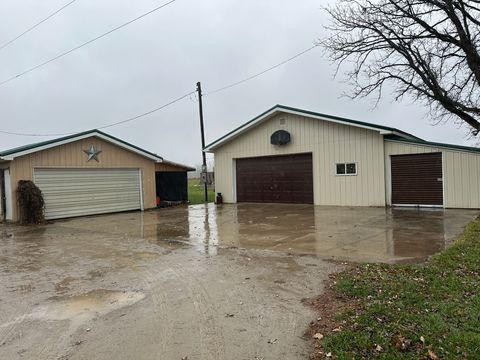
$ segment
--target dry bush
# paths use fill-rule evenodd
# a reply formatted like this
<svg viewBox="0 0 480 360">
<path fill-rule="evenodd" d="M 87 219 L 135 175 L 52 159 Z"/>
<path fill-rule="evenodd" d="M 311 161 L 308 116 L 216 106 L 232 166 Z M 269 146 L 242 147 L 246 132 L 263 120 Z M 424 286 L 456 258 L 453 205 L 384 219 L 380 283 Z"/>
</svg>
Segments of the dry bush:
<svg viewBox="0 0 480 360">
<path fill-rule="evenodd" d="M 45 222 L 44 213 L 44 201 L 43 196 L 41 191 L 32 181 L 26 180 L 19 180 L 17 190 L 17 195 L 21 222 L 27 224 L 39 224 Z"/>
</svg>

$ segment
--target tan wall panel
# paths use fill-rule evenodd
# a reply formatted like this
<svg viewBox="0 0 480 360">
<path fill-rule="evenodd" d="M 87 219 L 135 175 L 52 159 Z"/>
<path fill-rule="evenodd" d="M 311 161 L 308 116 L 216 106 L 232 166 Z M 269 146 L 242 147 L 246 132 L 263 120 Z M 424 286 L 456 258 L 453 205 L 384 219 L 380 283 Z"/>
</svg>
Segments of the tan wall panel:
<svg viewBox="0 0 480 360">
<path fill-rule="evenodd" d="M 19 180 L 33 180 L 33 167 L 60 167 L 83 168 L 140 168 L 142 173 L 142 178 L 144 205 L 146 209 L 156 207 L 155 170 L 155 162 L 142 156 L 121 148 L 113 144 L 96 137 L 91 137 L 19 157 L 11 161 L 10 165 L 12 180 L 12 185 L 13 199 L 16 199 L 15 191 Z M 88 149 L 92 145 L 97 149 L 103 152 L 98 156 L 99 162 L 92 160 L 87 163 L 87 155 L 82 151 Z M 17 206 L 14 200 L 13 209 L 13 219 L 18 220 Z"/>
<path fill-rule="evenodd" d="M 216 191 L 223 194 L 225 202 L 235 202 L 235 173 L 234 159 L 239 158 L 311 152 L 313 156 L 314 200 L 315 205 L 376 206 L 385 206 L 383 137 L 376 131 L 324 121 L 296 115 L 286 114 L 279 114 L 215 150 L 215 179 Z M 336 162 L 357 162 L 358 176 L 335 176 L 335 170 Z M 281 129 L 289 131 L 292 137 L 291 143 L 284 146 L 275 146 L 270 144 L 270 137 L 273 132 Z M 284 124 L 280 123 L 283 118 Z"/>
<path fill-rule="evenodd" d="M 385 141 L 385 156 L 386 184 L 387 204 L 391 205 L 391 172 L 390 155 L 408 154 L 432 152 L 442 152 L 443 158 L 444 206 L 448 208 L 480 208 L 480 154 L 471 152 L 430 146 L 425 146 L 401 142 Z"/>
<path fill-rule="evenodd" d="M 155 171 L 162 172 L 186 172 L 186 169 L 182 167 L 181 167 L 166 163 L 156 163 L 155 166 Z"/>
</svg>

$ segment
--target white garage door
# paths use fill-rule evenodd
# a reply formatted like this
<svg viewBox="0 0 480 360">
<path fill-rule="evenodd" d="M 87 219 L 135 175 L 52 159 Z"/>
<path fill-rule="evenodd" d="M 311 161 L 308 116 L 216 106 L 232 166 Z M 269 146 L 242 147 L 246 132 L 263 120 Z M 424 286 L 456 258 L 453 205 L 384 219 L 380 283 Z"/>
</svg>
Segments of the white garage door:
<svg viewBox="0 0 480 360">
<path fill-rule="evenodd" d="M 34 181 L 41 190 L 45 201 L 45 219 L 53 219 L 114 212 L 141 209 L 141 196 L 140 173 L 139 169 L 54 169 L 36 168 L 34 172 Z"/>
</svg>

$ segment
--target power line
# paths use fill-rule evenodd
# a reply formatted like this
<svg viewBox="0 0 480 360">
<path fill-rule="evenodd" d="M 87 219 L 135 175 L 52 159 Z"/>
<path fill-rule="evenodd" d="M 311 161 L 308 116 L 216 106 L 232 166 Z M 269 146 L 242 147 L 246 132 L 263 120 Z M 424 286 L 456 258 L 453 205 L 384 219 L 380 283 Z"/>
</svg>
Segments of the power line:
<svg viewBox="0 0 480 360">
<path fill-rule="evenodd" d="M 204 96 L 214 94 L 223 91 L 241 84 L 258 77 L 285 64 L 289 62 L 294 60 L 299 57 L 319 46 L 319 43 L 312 46 L 283 61 L 264 70 L 260 72 L 243 79 L 222 87 L 216 89 L 205 93 Z"/>
<path fill-rule="evenodd" d="M 181 100 L 190 96 L 196 92 L 192 91 L 185 94 L 171 101 L 153 109 L 138 115 L 119 121 L 95 128 L 99 130 L 104 129 L 122 124 L 133 121 L 159 111 Z M 66 136 L 74 134 L 80 132 L 58 133 L 39 134 L 29 133 L 24 133 L 4 131 L 0 131 L 0 133 L 10 135 L 22 136 L 37 137 L 62 136 Z"/>
<path fill-rule="evenodd" d="M 106 32 L 88 41 L 83 43 L 48 60 L 43 62 L 20 73 L 16 75 L 6 79 L 0 82 L 0 87 L 16 79 L 59 59 L 75 51 L 96 41 L 114 32 L 135 22 L 165 7 L 173 3 L 178 0 L 171 0 L 141 15 Z"/>
<path fill-rule="evenodd" d="M 183 99 L 188 97 L 194 93 L 196 91 L 192 91 L 167 103 L 154 109 L 148 111 L 139 115 L 120 121 L 103 126 L 98 128 L 99 129 L 103 129 L 130 122 L 137 119 L 151 114 L 161 110 Z"/>
<path fill-rule="evenodd" d="M 318 46 L 318 43 L 285 60 L 260 72 L 241 80 L 206 93 L 204 96 L 213 94 L 233 87 L 246 82 L 260 76 L 285 64 L 295 59 L 312 50 Z M 196 91 L 192 91 L 163 105 L 143 113 L 124 120 L 96 128 L 99 129 L 103 129 L 133 121 L 156 112 L 181 100 L 188 97 L 192 100 L 191 96 L 196 94 Z M 40 134 L 25 133 L 4 131 L 0 130 L 0 133 L 4 134 L 20 136 L 40 137 L 55 136 L 66 136 L 76 133 L 72 133 Z M 174 0 L 170 2 L 176 1 Z"/>
<path fill-rule="evenodd" d="M 75 2 L 77 0 L 72 0 L 55 11 L 42 20 L 35 24 L 30 27 L 18 35 L 0 46 L 0 50 L 2 50 L 9 45 L 33 30 L 40 25 L 56 15 L 57 14 Z"/>
</svg>

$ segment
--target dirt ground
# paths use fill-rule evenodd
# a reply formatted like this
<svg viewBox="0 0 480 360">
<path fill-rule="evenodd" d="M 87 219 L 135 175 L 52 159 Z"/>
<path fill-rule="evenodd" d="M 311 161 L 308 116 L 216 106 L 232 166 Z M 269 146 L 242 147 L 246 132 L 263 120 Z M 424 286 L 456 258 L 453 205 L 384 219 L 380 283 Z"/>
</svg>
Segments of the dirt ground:
<svg viewBox="0 0 480 360">
<path fill-rule="evenodd" d="M 424 214 L 423 231 L 411 212 L 396 216 L 383 209 L 361 215 L 353 210 L 333 208 L 327 211 L 311 206 L 274 206 L 270 208 L 255 205 L 214 207 L 200 205 L 141 213 L 137 212 L 72 219 L 36 227 L 25 227 L 0 224 L 0 359 L 306 359 L 310 351 L 310 343 L 301 337 L 316 314 L 300 300 L 322 293 L 323 280 L 339 267 L 328 258 L 344 258 L 355 260 L 377 256 L 379 261 L 395 261 L 399 259 L 421 257 L 444 247 L 477 212 L 430 212 Z M 413 233 L 420 234 L 416 252 L 405 252 L 413 246 L 401 241 Z M 360 242 L 355 251 L 354 242 Z M 393 224 L 386 230 L 387 222 Z"/>
</svg>

